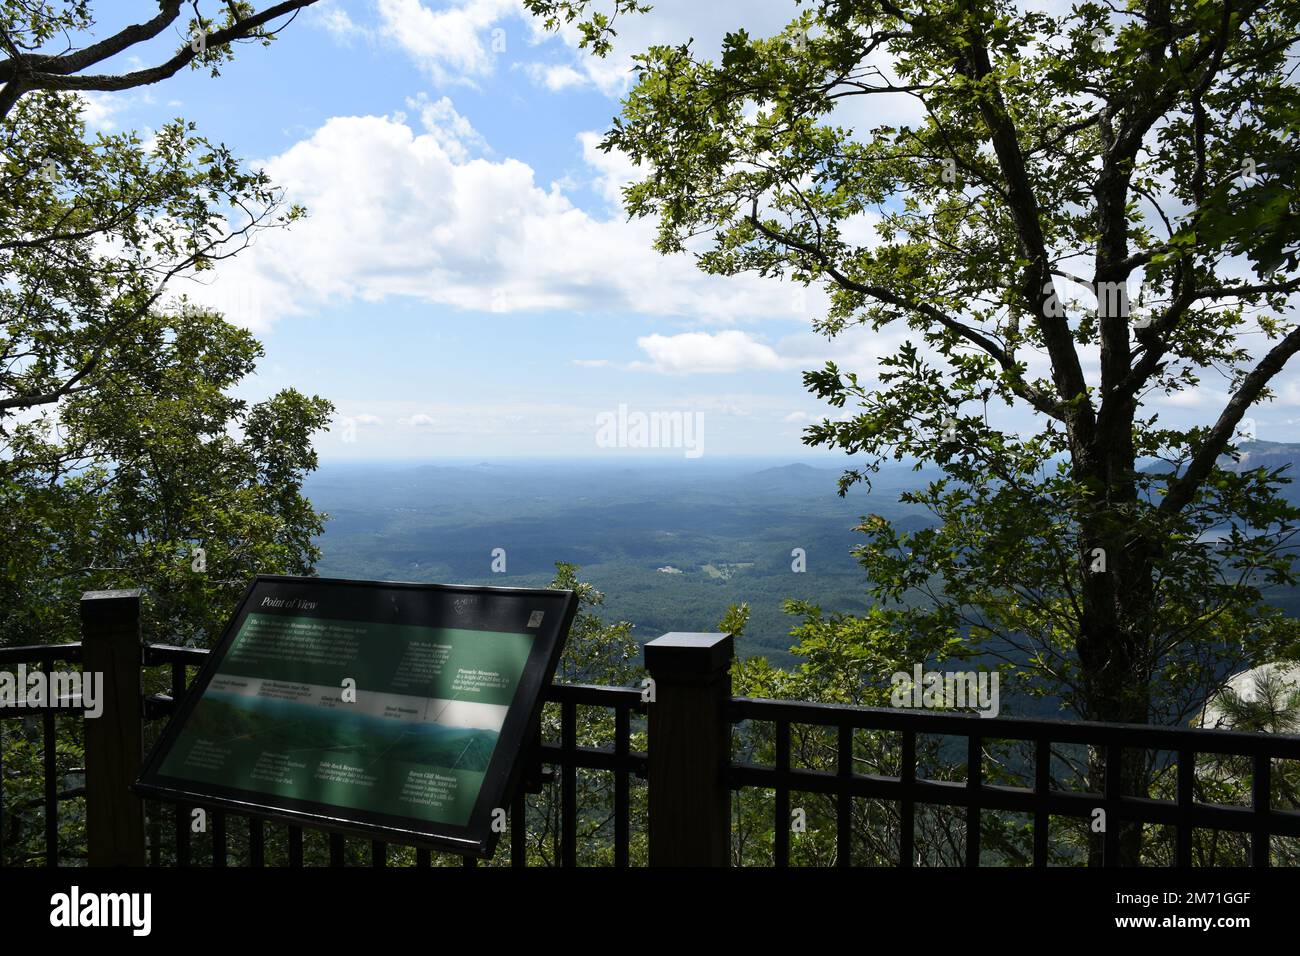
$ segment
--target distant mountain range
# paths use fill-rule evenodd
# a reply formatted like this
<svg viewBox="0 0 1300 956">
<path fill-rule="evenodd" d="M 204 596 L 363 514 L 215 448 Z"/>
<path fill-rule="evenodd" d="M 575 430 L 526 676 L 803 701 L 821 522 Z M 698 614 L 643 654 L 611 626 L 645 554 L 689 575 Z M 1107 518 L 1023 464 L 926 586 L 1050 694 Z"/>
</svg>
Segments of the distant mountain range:
<svg viewBox="0 0 1300 956">
<path fill-rule="evenodd" d="M 1242 471 L 1263 467 L 1271 470 L 1289 465 L 1294 472 L 1288 476 L 1295 480 L 1300 477 L 1300 443 L 1267 442 L 1255 441 L 1239 445 L 1240 459 L 1235 465 L 1227 455 L 1220 460 L 1221 467 Z"/>
<path fill-rule="evenodd" d="M 836 489 L 843 467 L 833 460 L 802 462 L 711 458 L 692 461 L 617 460 L 430 463 L 327 463 L 307 480 L 306 492 L 315 505 L 331 514 L 322 539 L 321 574 L 353 578 L 537 586 L 550 582 L 556 560 L 582 565 L 582 577 L 606 593 L 605 616 L 632 621 L 642 641 L 668 631 L 712 630 L 733 601 L 749 603 L 752 617 L 740 653 L 764 653 L 781 660 L 790 644 L 791 619 L 781 608 L 785 598 L 813 601 L 832 611 L 863 611 L 867 600 L 865 573 L 852 553 L 865 539 L 854 529 L 866 513 L 882 514 L 902 530 L 914 531 L 934 523 L 928 510 L 898 502 L 899 491 L 921 486 L 939 476 L 933 468 L 915 472 L 907 463 L 890 463 L 873 477 L 871 492 L 859 485 L 840 498 Z M 1292 466 L 1300 476 L 1300 443 L 1254 442 L 1244 445 L 1241 468 Z M 1269 594 L 1271 601 L 1300 617 L 1300 589 L 1282 589 Z M 493 574 L 491 554 L 499 547 L 508 553 L 507 574 Z M 796 572 L 791 555 L 799 548 L 806 557 L 806 572 Z M 1300 501 L 1300 480 L 1283 491 L 1290 500 Z M 1144 468 L 1159 471 L 1163 464 L 1152 460 Z"/>
<path fill-rule="evenodd" d="M 1284 477 L 1289 478 L 1291 483 L 1283 486 L 1282 492 L 1283 498 L 1300 504 L 1300 443 L 1270 442 L 1255 441 L 1238 443 L 1238 460 L 1234 461 L 1231 456 L 1223 455 L 1218 460 L 1219 467 L 1229 471 L 1240 473 L 1263 467 L 1271 471 L 1285 467 Z M 1139 463 L 1138 470 L 1149 474 L 1168 473 L 1169 463 L 1152 458 Z"/>
</svg>

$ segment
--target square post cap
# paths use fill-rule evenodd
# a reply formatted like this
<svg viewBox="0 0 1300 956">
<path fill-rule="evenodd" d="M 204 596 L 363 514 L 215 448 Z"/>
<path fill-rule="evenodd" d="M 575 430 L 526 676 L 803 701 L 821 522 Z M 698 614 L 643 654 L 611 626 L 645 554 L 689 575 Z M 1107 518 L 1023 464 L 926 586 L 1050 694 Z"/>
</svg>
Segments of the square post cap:
<svg viewBox="0 0 1300 956">
<path fill-rule="evenodd" d="M 83 624 L 110 626 L 130 623 L 138 619 L 142 593 L 142 589 L 124 589 L 120 590 L 90 591 L 84 592 L 80 600 L 80 614 Z"/>
<path fill-rule="evenodd" d="M 671 632 L 647 643 L 644 650 L 647 669 L 652 673 L 707 674 L 725 670 L 729 667 L 734 651 L 734 640 L 731 634 L 716 632 Z"/>
</svg>

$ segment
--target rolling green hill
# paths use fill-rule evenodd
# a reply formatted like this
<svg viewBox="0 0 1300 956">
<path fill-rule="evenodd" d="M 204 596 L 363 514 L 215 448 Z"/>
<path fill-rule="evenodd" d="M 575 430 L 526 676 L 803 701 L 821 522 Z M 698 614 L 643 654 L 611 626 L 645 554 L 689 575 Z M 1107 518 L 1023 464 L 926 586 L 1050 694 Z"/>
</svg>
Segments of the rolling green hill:
<svg viewBox="0 0 1300 956">
<path fill-rule="evenodd" d="M 425 465 L 390 463 L 326 465 L 309 480 L 306 493 L 331 516 L 322 540 L 321 574 L 359 578 L 529 586 L 549 583 L 556 560 L 582 565 L 582 577 L 606 592 L 606 617 L 632 621 L 642 642 L 670 630 L 713 630 L 730 603 L 749 602 L 752 622 L 738 651 L 788 662 L 790 618 L 780 609 L 785 598 L 807 599 L 842 612 L 866 608 L 865 576 L 850 552 L 862 539 L 853 529 L 863 514 L 880 513 L 909 530 L 929 524 L 927 512 L 897 503 L 899 493 L 936 476 L 901 465 L 881 471 L 870 493 L 858 487 L 841 499 L 835 491 L 840 469 L 827 464 L 700 460 L 627 464 L 605 460 L 557 462 L 495 462 Z M 1255 443 L 1244 446 L 1243 467 L 1300 465 L 1300 444 Z M 1300 590 L 1270 592 L 1270 600 L 1300 617 Z M 498 548 L 505 550 L 506 573 L 492 573 L 492 554 Z M 806 556 L 806 572 L 792 571 L 792 551 L 800 547 Z M 1291 484 L 1285 493 L 1295 501 L 1300 486 Z"/>
<path fill-rule="evenodd" d="M 864 513 L 879 512 L 914 525 L 926 522 L 923 513 L 896 505 L 897 491 L 918 480 L 909 470 L 889 475 L 869 498 L 859 491 L 842 500 L 836 493 L 838 468 L 801 464 L 767 467 L 762 463 L 735 461 L 721 464 L 688 462 L 631 467 L 606 463 L 426 465 L 326 465 L 306 488 L 314 503 L 332 515 L 322 540 L 321 574 L 349 577 L 528 586 L 547 584 L 559 559 L 582 565 L 582 576 L 605 592 L 607 617 L 631 620 L 643 642 L 671 630 L 712 630 L 732 602 L 749 602 L 752 621 L 741 652 L 785 656 L 790 621 L 780 608 L 786 597 L 814 600 L 841 611 L 865 608 L 864 576 L 850 552 L 861 536 L 852 530 Z M 506 574 L 491 572 L 492 551 L 506 550 Z M 792 571 L 796 547 L 806 554 L 806 572 Z"/>
</svg>

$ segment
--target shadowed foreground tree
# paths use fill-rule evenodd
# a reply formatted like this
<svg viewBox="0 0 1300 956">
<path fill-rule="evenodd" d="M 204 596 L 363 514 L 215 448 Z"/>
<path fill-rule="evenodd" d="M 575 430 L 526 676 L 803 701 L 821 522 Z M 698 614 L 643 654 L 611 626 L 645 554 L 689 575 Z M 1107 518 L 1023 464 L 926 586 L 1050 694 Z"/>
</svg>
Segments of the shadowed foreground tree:
<svg viewBox="0 0 1300 956">
<path fill-rule="evenodd" d="M 246 246 L 257 231 L 285 227 L 301 215 L 260 170 L 246 169 L 227 147 L 209 142 L 182 119 L 167 123 L 147 143 L 136 133 L 88 136 L 78 95 L 58 90 L 120 87 L 84 85 L 86 70 L 128 41 L 141 42 L 155 33 L 129 32 L 78 49 L 66 31 L 93 26 L 88 3 L 11 5 L 0 12 L 0 31 L 12 56 L 1 64 L 0 271 L 0 456 L 0 641 L 41 643 L 73 638 L 77 628 L 77 598 L 82 590 L 141 586 L 147 590 L 150 636 L 172 641 L 201 641 L 218 628 L 234 598 L 254 571 L 309 572 L 322 519 L 300 494 L 301 481 L 316 464 L 311 437 L 329 422 L 329 403 L 289 389 L 253 406 L 228 394 L 253 371 L 262 348 L 247 331 L 175 298 L 177 281 L 201 277 Z M 58 55 L 35 51 L 58 45 Z"/>
<path fill-rule="evenodd" d="M 899 628 L 965 634 L 972 649 L 1013 663 L 1031 691 L 1054 694 L 1083 718 L 1140 723 L 1184 721 L 1235 666 L 1284 654 L 1295 627 L 1262 601 L 1262 586 L 1293 583 L 1289 545 L 1300 513 L 1280 495 L 1281 473 L 1227 466 L 1244 420 L 1300 346 L 1289 298 L 1300 288 L 1297 260 L 1300 100 L 1293 82 L 1300 2 L 1076 3 L 1065 13 L 1027 12 L 1007 2 L 824 0 L 769 40 L 731 33 L 716 64 L 696 56 L 690 45 L 655 47 L 639 59 L 639 81 L 603 144 L 642 164 L 643 176 L 624 193 L 630 214 L 659 218 L 658 247 L 664 254 L 693 249 L 703 270 L 726 275 L 750 272 L 826 288 L 832 304 L 815 326 L 829 337 L 863 324 L 895 343 L 868 376 L 830 364 L 804 376 L 810 391 L 848 413 L 809 428 L 804 441 L 860 454 L 866 463 L 843 476 L 842 493 L 890 457 L 938 465 L 944 476 L 904 498 L 930 507 L 938 526 L 908 533 L 869 517 L 859 558 Z M 1199 427 L 1167 428 L 1159 415 L 1205 380 L 1228 397 Z M 850 129 L 839 104 L 859 104 L 858 118 L 879 106 L 911 120 Z M 1129 767 L 1125 789 L 1145 794 L 1151 767 Z M 1129 833 L 1124 855 L 1135 860 L 1135 834 Z"/>
<path fill-rule="evenodd" d="M 106 34 L 90 0 L 13 0 L 0 10 L 0 644 L 55 643 L 77 637 L 79 594 L 88 589 L 144 587 L 146 639 L 205 645 L 219 631 L 250 577 L 256 572 L 311 573 L 324 518 L 301 493 L 304 478 L 318 463 L 312 441 L 332 415 L 330 403 L 290 388 L 252 405 L 229 394 L 254 370 L 262 348 L 248 331 L 176 297 L 182 280 L 200 278 L 243 249 L 260 230 L 289 226 L 301 214 L 260 170 L 248 170 L 226 146 L 209 142 L 183 119 L 168 123 L 147 139 L 136 133 L 88 136 L 80 93 L 121 91 L 163 81 L 186 67 L 218 73 L 240 42 L 267 45 L 311 0 L 274 3 L 160 0 L 154 15 Z M 3 741 L 3 803 L 9 862 L 40 859 L 38 816 L 44 782 L 39 737 L 25 725 Z M 627 0 L 591 6 L 581 0 L 528 0 L 527 8 L 554 27 L 576 25 L 582 46 L 603 53 L 617 13 L 638 8 Z M 62 770 L 82 764 L 79 736 L 60 731 L 57 765 Z M 67 814 L 69 845 L 77 844 L 80 820 Z M 146 64 L 115 72 L 128 55 Z"/>
<path fill-rule="evenodd" d="M 311 0 L 270 3 L 161 1 L 154 16 L 105 34 L 89 0 L 39 1 L 0 5 L 0 327 L 0 642 L 47 641 L 70 637 L 76 628 L 76 595 L 88 588 L 144 586 L 151 602 L 145 619 L 166 639 L 197 639 L 216 631 L 248 577 L 256 571 L 309 572 L 322 519 L 299 493 L 302 479 L 317 464 L 311 437 L 329 421 L 329 404 L 290 389 L 252 407 L 226 394 L 253 371 L 262 349 L 250 335 L 212 314 L 175 301 L 179 282 L 201 278 L 244 249 L 260 230 L 287 227 L 302 214 L 260 170 L 247 169 L 226 146 L 210 143 L 183 119 L 166 124 L 146 142 L 138 133 L 87 136 L 80 92 L 124 90 L 161 81 L 187 67 L 217 74 L 239 43 L 268 44 Z M 615 14 L 634 5 L 616 0 L 605 14 L 585 3 L 536 1 L 529 8 L 551 24 L 578 23 L 584 45 L 602 51 Z M 146 66 L 113 72 L 128 51 Z M 157 51 L 170 37 L 178 44 L 169 55 Z"/>
</svg>

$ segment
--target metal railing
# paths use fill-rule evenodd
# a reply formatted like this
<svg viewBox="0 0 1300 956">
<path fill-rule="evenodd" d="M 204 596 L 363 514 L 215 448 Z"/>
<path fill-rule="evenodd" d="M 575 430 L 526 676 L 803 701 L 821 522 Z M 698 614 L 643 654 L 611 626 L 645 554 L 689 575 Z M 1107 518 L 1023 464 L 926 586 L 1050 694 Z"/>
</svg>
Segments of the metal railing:
<svg viewBox="0 0 1300 956">
<path fill-rule="evenodd" d="M 44 700 L 41 705 L 21 708 L 0 708 L 0 719 L 20 719 L 35 724 L 38 720 L 42 754 L 43 788 L 41 803 L 43 810 L 44 851 L 46 864 L 52 866 L 59 863 L 59 820 L 58 809 L 61 802 L 84 796 L 84 788 L 59 789 L 59 777 L 57 763 L 57 718 L 59 714 L 81 716 L 83 706 L 78 698 L 56 700 Z M 81 664 L 83 646 L 79 643 L 0 648 L 0 670 L 22 665 L 38 667 L 48 676 L 56 663 Z M 11 829 L 8 815 L 15 811 L 4 806 L 3 793 L 0 789 L 0 861 L 4 860 L 6 837 Z M 2 751 L 0 753 L 0 775 L 4 772 Z"/>
<path fill-rule="evenodd" d="M 1106 825 L 1102 836 L 1103 866 L 1120 864 L 1119 837 L 1124 824 L 1157 824 L 1175 828 L 1175 865 L 1192 866 L 1192 836 L 1195 829 L 1249 833 L 1251 866 L 1268 867 L 1271 836 L 1300 837 L 1300 813 L 1270 806 L 1271 772 L 1274 760 L 1300 760 L 1300 736 L 1044 719 L 982 718 L 978 715 L 737 698 L 729 702 L 730 721 L 765 721 L 774 724 L 775 766 L 730 765 L 729 786 L 771 788 L 775 793 L 774 864 L 790 865 L 790 793 L 803 792 L 834 796 L 837 806 L 837 863 L 848 866 L 851 855 L 851 801 L 856 797 L 897 801 L 901 813 L 898 866 L 909 867 L 914 863 L 914 818 L 917 804 L 957 807 L 965 809 L 965 866 L 981 865 L 981 811 L 1020 812 L 1033 817 L 1032 864 L 1048 866 L 1050 816 L 1091 820 L 1099 809 L 1105 812 Z M 1194 787 L 1197 757 L 1208 754 L 1250 757 L 1250 806 L 1221 806 L 1196 801 Z M 1125 751 L 1176 753 L 1176 799 L 1167 800 L 1123 794 Z M 1051 770 L 1053 747 L 1062 743 L 1100 749 L 1104 762 L 1104 793 L 1054 789 Z M 1033 744 L 1033 787 L 995 785 L 984 782 L 985 744 L 992 741 L 1024 741 Z M 917 739 L 920 734 L 963 738 L 966 746 L 965 781 L 929 780 L 917 777 Z M 853 770 L 853 735 L 856 730 L 896 732 L 900 737 L 901 767 L 897 776 L 861 774 Z M 791 728 L 798 725 L 831 728 L 837 735 L 836 771 L 791 768 Z"/>
<path fill-rule="evenodd" d="M 1298 736 L 1020 718 L 981 719 L 978 715 L 736 698 L 731 693 L 732 638 L 724 634 L 670 634 L 646 644 L 649 688 L 552 684 L 543 695 L 549 707 L 558 708 L 558 740 L 543 740 L 539 728 L 526 758 L 530 772 L 509 806 L 509 863 L 521 867 L 528 860 L 527 797 L 548 785 L 559 792 L 553 862 L 572 867 L 580 860 L 580 772 L 612 774 L 612 863 L 622 867 L 631 863 L 634 777 L 646 779 L 646 852 L 650 865 L 727 865 L 733 861 L 732 793 L 756 788 L 774 794 L 772 863 L 783 867 L 791 863 L 791 793 L 821 794 L 834 801 L 836 865 L 850 866 L 855 835 L 852 808 L 855 798 L 887 801 L 898 806 L 898 867 L 914 865 L 916 808 L 932 806 L 964 809 L 964 865 L 981 865 L 981 813 L 992 810 L 1032 816 L 1032 864 L 1048 866 L 1051 817 L 1086 819 L 1103 810 L 1109 823 L 1100 841 L 1104 864 L 1118 865 L 1121 827 L 1153 823 L 1175 829 L 1175 865 L 1191 866 L 1194 829 L 1249 833 L 1250 863 L 1267 867 L 1272 837 L 1300 837 L 1300 813 L 1271 805 L 1274 762 L 1300 760 Z M 172 846 L 164 846 L 161 806 L 148 817 L 129 789 L 142 761 L 142 729 L 166 718 L 187 692 L 192 672 L 208 657 L 201 649 L 141 643 L 137 592 L 101 592 L 82 598 L 83 642 L 0 649 L 0 669 L 23 665 L 49 672 L 60 662 L 111 675 L 100 718 L 84 722 L 86 785 L 59 789 L 58 720 L 82 711 L 79 698 L 45 701 L 42 707 L 0 708 L 0 720 L 24 719 L 41 740 L 44 863 L 79 862 L 71 847 L 60 847 L 60 807 L 84 797 L 88 863 L 195 864 L 188 806 L 171 807 Z M 1214 754 L 1249 759 L 1250 806 L 1223 806 L 1196 799 L 1197 757 Z M 1122 793 L 1127 751 L 1176 754 L 1176 794 L 1171 800 Z M 1102 793 L 1055 788 L 1050 765 L 1058 746 L 1090 747 L 1105 767 Z M 965 744 L 965 779 L 928 779 L 919 772 L 916 741 L 923 736 L 957 738 Z M 1012 786 L 986 780 L 987 745 L 1010 740 L 1032 747 L 1032 786 Z M 303 866 L 305 834 L 324 832 L 331 866 L 346 863 L 350 838 L 326 828 L 291 826 L 273 832 L 288 866 Z M 855 732 L 897 734 L 896 774 L 859 773 L 855 768 Z M 792 766 L 792 730 L 811 727 L 833 735 L 835 756 L 831 770 Z M 737 760 L 733 754 L 737 726 L 771 725 L 772 763 Z M 234 814 L 213 809 L 206 839 L 212 866 L 227 866 Z M 248 830 L 237 859 L 253 866 L 266 865 L 270 823 L 254 817 L 239 817 Z M 579 708 L 612 713 L 612 738 L 593 746 L 579 743 Z M 390 845 L 375 840 L 369 848 L 372 866 L 389 863 Z M 0 865 L 5 859 L 8 808 L 0 801 Z M 417 848 L 414 864 L 431 866 L 433 854 Z M 631 749 L 644 726 L 647 753 Z M 161 690 L 145 693 L 146 677 Z"/>
</svg>

